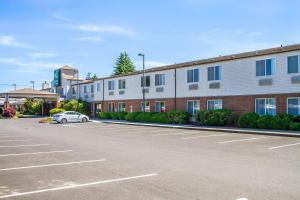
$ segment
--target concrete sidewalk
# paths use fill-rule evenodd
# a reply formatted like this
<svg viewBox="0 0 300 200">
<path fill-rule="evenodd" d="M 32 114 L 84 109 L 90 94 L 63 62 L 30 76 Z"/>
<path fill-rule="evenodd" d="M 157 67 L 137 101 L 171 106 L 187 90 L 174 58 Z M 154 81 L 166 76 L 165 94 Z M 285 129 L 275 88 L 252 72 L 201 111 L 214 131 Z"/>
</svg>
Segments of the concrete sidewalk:
<svg viewBox="0 0 300 200">
<path fill-rule="evenodd" d="M 250 134 L 271 135 L 277 136 L 296 137 L 300 137 L 300 132 L 294 131 L 275 130 L 255 129 L 240 128 L 234 127 L 219 127 L 209 126 L 211 127 L 203 126 L 188 125 L 168 124 L 162 124 L 150 123 L 130 122 L 122 120 L 92 120 L 93 122 L 97 122 L 113 124 L 129 125 L 140 126 L 156 127 L 167 128 L 187 129 L 189 130 L 210 131 L 222 132 L 239 133 Z"/>
</svg>

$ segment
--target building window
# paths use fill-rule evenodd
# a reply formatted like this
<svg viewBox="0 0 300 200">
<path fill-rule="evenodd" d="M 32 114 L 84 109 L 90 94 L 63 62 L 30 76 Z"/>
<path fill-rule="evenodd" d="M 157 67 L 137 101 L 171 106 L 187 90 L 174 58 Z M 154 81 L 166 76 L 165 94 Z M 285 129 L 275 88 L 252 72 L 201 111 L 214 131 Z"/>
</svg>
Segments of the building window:
<svg viewBox="0 0 300 200">
<path fill-rule="evenodd" d="M 187 112 L 192 115 L 195 115 L 199 112 L 200 108 L 200 101 L 194 100 L 189 100 L 191 101 L 187 101 Z"/>
<path fill-rule="evenodd" d="M 158 100 L 155 104 L 155 112 L 165 112 L 165 102 L 159 101 Z"/>
<path fill-rule="evenodd" d="M 102 112 L 102 105 L 103 104 L 100 103 L 96 104 L 96 113 Z"/>
<path fill-rule="evenodd" d="M 108 90 L 114 90 L 114 81 L 108 81 Z"/>
<path fill-rule="evenodd" d="M 91 93 L 94 93 L 94 85 L 90 85 Z"/>
<path fill-rule="evenodd" d="M 274 75 L 275 69 L 275 59 L 265 59 L 267 60 L 262 60 L 256 61 L 256 76 L 267 76 Z"/>
<path fill-rule="evenodd" d="M 118 81 L 118 85 L 119 89 L 125 89 L 126 87 L 126 80 L 125 79 L 121 79 Z"/>
<path fill-rule="evenodd" d="M 287 98 L 287 113 L 293 115 L 300 115 L 300 97 L 289 97 L 291 98 Z"/>
<path fill-rule="evenodd" d="M 72 87 L 72 94 L 75 95 L 76 93 L 76 91 L 75 87 Z"/>
<path fill-rule="evenodd" d="M 257 114 L 262 115 L 276 115 L 276 102 L 275 98 L 257 98 L 255 104 L 255 110 Z"/>
<path fill-rule="evenodd" d="M 150 76 L 147 76 L 143 77 L 142 75 L 141 80 L 141 87 L 150 87 Z M 144 82 L 143 79 L 143 78 L 145 78 Z"/>
<path fill-rule="evenodd" d="M 289 75 L 291 73 L 297 73 L 299 72 L 299 68 L 300 56 L 296 56 L 298 55 L 294 56 L 290 56 L 287 58 L 288 66 L 288 71 Z"/>
<path fill-rule="evenodd" d="M 208 100 L 207 103 L 207 110 L 215 110 L 222 109 L 223 107 L 223 103 L 221 99 L 217 99 L 219 100 Z"/>
<path fill-rule="evenodd" d="M 145 101 L 145 112 L 150 112 L 151 110 L 150 106 L 150 102 L 149 101 Z M 143 108 L 144 110 L 143 102 L 141 102 L 141 109 L 142 113 L 144 111 Z"/>
<path fill-rule="evenodd" d="M 115 103 L 112 102 L 108 103 L 108 112 L 114 112 L 114 104 Z"/>
<path fill-rule="evenodd" d="M 97 92 L 100 92 L 100 83 L 97 83 Z"/>
<path fill-rule="evenodd" d="M 122 102 L 120 103 L 118 103 L 118 112 L 126 112 L 126 104 Z"/>
<path fill-rule="evenodd" d="M 84 93 L 87 93 L 87 86 L 84 86 Z"/>
<path fill-rule="evenodd" d="M 208 81 L 214 81 L 221 80 L 222 68 L 221 66 L 215 66 L 213 67 L 209 67 L 207 68 L 208 76 Z"/>
<path fill-rule="evenodd" d="M 155 74 L 155 86 L 158 86 L 165 85 L 165 74 Z"/>
<path fill-rule="evenodd" d="M 187 83 L 190 83 L 199 82 L 199 69 L 194 69 L 190 70 L 187 70 Z"/>
</svg>

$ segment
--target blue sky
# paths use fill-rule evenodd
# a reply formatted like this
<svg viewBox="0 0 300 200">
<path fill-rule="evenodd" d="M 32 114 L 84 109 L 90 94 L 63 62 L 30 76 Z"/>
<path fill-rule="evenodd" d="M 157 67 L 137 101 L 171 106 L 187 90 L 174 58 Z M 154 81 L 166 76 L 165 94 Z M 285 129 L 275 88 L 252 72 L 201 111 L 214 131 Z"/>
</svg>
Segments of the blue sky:
<svg viewBox="0 0 300 200">
<path fill-rule="evenodd" d="M 126 0 L 113 0 L 107 1 L 99 0 L 0 0 L 0 91 L 14 89 L 9 84 L 17 84 L 17 88 L 30 87 L 29 80 L 34 80 L 38 88 L 43 81 L 48 81 L 52 80 L 54 69 L 66 64 L 71 65 L 79 69 L 83 78 L 88 72 L 96 73 L 98 77 L 107 76 L 112 73 L 115 60 L 121 51 L 126 51 L 139 69 L 141 68 L 141 59 L 136 55 L 141 52 L 146 54 L 146 67 L 152 67 L 240 52 L 290 44 L 300 43 L 299 9 L 300 1 L 296 0 L 190 0 L 154 0 L 148 1 Z"/>
</svg>

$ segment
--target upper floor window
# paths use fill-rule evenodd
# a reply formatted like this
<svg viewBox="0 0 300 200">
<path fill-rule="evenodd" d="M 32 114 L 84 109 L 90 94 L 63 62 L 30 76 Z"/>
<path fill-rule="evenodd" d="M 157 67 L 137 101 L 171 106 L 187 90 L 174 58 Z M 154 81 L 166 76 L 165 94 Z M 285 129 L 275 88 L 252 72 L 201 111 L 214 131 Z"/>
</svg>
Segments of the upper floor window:
<svg viewBox="0 0 300 200">
<path fill-rule="evenodd" d="M 291 97 L 287 99 L 287 113 L 293 115 L 300 115 L 300 97 Z"/>
<path fill-rule="evenodd" d="M 207 103 L 207 110 L 213 110 L 222 109 L 223 107 L 223 103 L 221 99 L 217 99 L 219 100 L 208 100 Z"/>
<path fill-rule="evenodd" d="M 155 74 L 155 86 L 158 86 L 165 85 L 165 74 Z"/>
<path fill-rule="evenodd" d="M 100 90 L 100 83 L 97 83 L 97 92 L 101 91 Z"/>
<path fill-rule="evenodd" d="M 125 89 L 126 87 L 126 80 L 124 79 L 120 79 L 118 82 L 119 89 Z"/>
<path fill-rule="evenodd" d="M 267 76 L 274 75 L 275 69 L 275 59 L 265 59 L 267 60 L 262 60 L 256 61 L 256 76 Z"/>
<path fill-rule="evenodd" d="M 257 114 L 262 115 L 276 115 L 276 102 L 275 98 L 259 98 L 255 100 L 255 110 Z"/>
<path fill-rule="evenodd" d="M 108 90 L 114 90 L 114 81 L 112 80 L 113 81 L 108 81 Z"/>
<path fill-rule="evenodd" d="M 150 76 L 145 76 L 143 77 L 142 75 L 141 80 L 141 87 L 150 87 Z"/>
<path fill-rule="evenodd" d="M 288 66 L 288 71 L 289 75 L 291 73 L 297 73 L 299 72 L 299 68 L 300 56 L 296 55 L 297 56 L 290 56 L 287 58 Z"/>
<path fill-rule="evenodd" d="M 84 93 L 87 93 L 87 86 L 84 86 Z"/>
<path fill-rule="evenodd" d="M 191 70 L 187 70 L 187 83 L 199 82 L 199 69 L 193 69 Z"/>
<path fill-rule="evenodd" d="M 212 81 L 221 80 L 222 67 L 220 66 L 213 66 L 215 67 L 210 67 L 206 68 L 209 70 L 207 70 L 208 74 L 208 81 Z"/>
<path fill-rule="evenodd" d="M 90 85 L 91 93 L 94 93 L 94 85 Z"/>
</svg>

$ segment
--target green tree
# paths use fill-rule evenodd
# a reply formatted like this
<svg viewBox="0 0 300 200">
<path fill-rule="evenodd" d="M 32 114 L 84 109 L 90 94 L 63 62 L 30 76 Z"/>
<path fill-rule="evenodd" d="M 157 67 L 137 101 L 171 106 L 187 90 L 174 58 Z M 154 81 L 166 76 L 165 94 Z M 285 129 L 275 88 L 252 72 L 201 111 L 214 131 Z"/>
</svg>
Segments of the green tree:
<svg viewBox="0 0 300 200">
<path fill-rule="evenodd" d="M 114 71 L 113 75 L 125 74 L 136 71 L 135 70 L 135 67 L 133 63 L 126 52 L 122 52 L 118 58 L 117 59 L 114 67 Z"/>
<path fill-rule="evenodd" d="M 96 81 L 98 78 L 96 74 L 94 74 L 91 78 L 91 80 Z"/>
<path fill-rule="evenodd" d="M 86 76 L 86 80 L 91 80 L 92 79 L 91 74 L 89 71 Z"/>
</svg>

